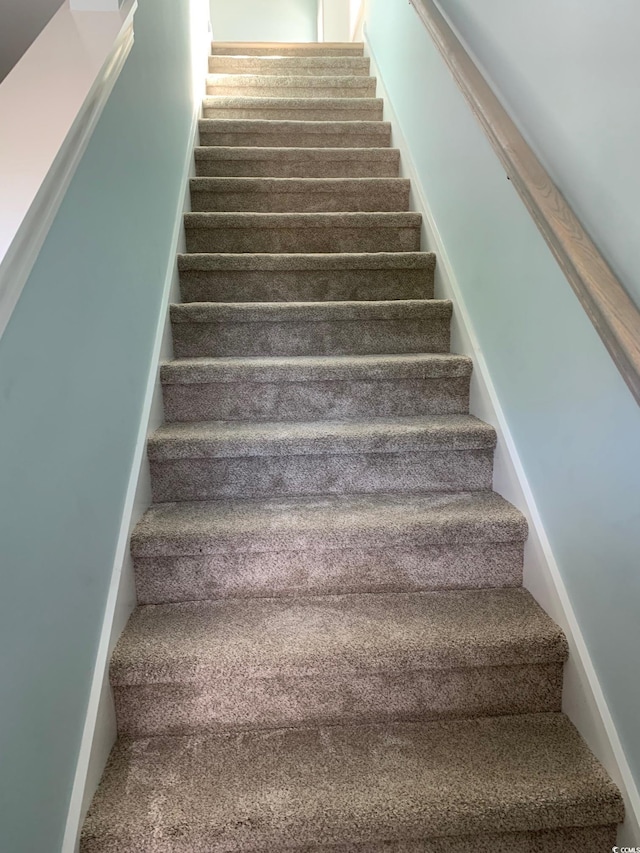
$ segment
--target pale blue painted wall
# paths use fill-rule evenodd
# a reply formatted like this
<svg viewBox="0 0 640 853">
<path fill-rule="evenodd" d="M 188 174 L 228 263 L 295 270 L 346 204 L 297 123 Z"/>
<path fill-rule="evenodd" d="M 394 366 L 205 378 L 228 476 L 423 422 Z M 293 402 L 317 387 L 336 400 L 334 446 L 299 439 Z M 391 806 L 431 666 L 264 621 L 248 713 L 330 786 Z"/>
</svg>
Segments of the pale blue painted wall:
<svg viewBox="0 0 640 853">
<path fill-rule="evenodd" d="M 622 742 L 636 779 L 640 779 L 640 680 L 637 676 L 640 629 L 640 411 L 513 188 L 411 6 L 404 0 L 371 0 L 367 31 L 376 59 L 416 165 L 493 380 Z"/>
<path fill-rule="evenodd" d="M 60 849 L 110 576 L 160 311 L 162 290 L 169 266 L 171 237 L 183 190 L 180 184 L 193 111 L 189 33 L 189 3 L 170 0 L 139 0 L 133 50 L 102 116 L 0 344 L 0 849 L 5 853 L 54 853 Z"/>
<path fill-rule="evenodd" d="M 439 0 L 439 4 L 481 64 L 496 90 L 607 259 L 640 305 L 640 170 L 637 163 L 640 144 L 640 55 L 637 48 L 640 29 L 640 4 L 635 0 L 541 0 L 529 3 L 500 0 Z"/>
<path fill-rule="evenodd" d="M 210 5 L 213 39 L 221 41 L 315 41 L 317 36 L 317 0 L 211 0 Z"/>
</svg>

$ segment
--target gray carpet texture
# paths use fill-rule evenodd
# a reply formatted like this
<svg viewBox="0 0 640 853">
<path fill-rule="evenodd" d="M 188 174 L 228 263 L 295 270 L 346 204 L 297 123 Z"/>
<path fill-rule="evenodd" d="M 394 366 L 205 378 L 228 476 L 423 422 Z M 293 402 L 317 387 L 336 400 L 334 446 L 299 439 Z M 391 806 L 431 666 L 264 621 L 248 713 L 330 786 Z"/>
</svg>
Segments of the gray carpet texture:
<svg viewBox="0 0 640 853">
<path fill-rule="evenodd" d="M 210 55 L 209 60 L 209 72 L 217 74 L 247 74 L 293 76 L 306 76 L 323 77 L 331 75 L 344 76 L 369 76 L 370 60 L 362 56 L 349 56 L 345 55 L 327 56 L 323 55 L 313 56 L 256 56 Z"/>
<path fill-rule="evenodd" d="M 292 98 L 375 98 L 376 86 L 375 78 L 359 75 L 353 76 L 269 75 L 245 73 L 238 74 L 209 74 L 206 83 L 207 93 L 213 95 L 226 95 L 231 96 Z"/>
<path fill-rule="evenodd" d="M 236 177 L 285 178 L 322 178 L 326 179 L 341 178 L 397 178 L 399 174 L 400 159 L 398 151 L 390 148 L 369 148 L 365 150 L 356 148 L 307 148 L 303 149 L 218 146 L 202 146 L 195 149 L 196 174 L 200 177 Z"/>
<path fill-rule="evenodd" d="M 257 118 L 241 120 L 222 117 L 218 119 L 202 119 L 199 123 L 200 146 L 222 147 L 237 146 L 261 147 L 276 146 L 290 148 L 366 148 L 390 146 L 391 134 L 391 124 L 381 121 L 348 120 L 322 121 L 262 120 Z"/>
<path fill-rule="evenodd" d="M 375 253 L 281 254 L 258 253 L 241 255 L 196 253 L 178 256 L 182 302 L 281 302 L 368 301 L 389 301 L 399 299 L 432 299 L 434 294 L 435 254 L 415 252 L 392 253 Z"/>
<path fill-rule="evenodd" d="M 327 179 L 321 178 L 196 177 L 190 180 L 191 206 L 193 211 L 283 212 L 333 212 L 398 211 L 409 210 L 409 181 L 401 178 L 380 178 L 370 177 L 344 178 L 339 176 Z"/>
<path fill-rule="evenodd" d="M 380 251 L 389 252 L 420 251 L 421 214 L 409 212 L 396 213 L 388 212 L 269 213 L 259 212 L 193 212 L 185 215 L 186 252 L 211 252 L 215 249 L 231 253 L 288 253 L 375 252 Z"/>
<path fill-rule="evenodd" d="M 605 853 L 598 844 L 613 839 L 611 828 L 623 815 L 619 794 L 564 716 L 554 713 L 460 720 L 282 729 L 220 735 L 195 733 L 185 737 L 123 738 L 114 751 L 84 828 L 84 853 L 224 853 L 228 851 L 263 851 L 267 853 L 325 851 L 459 851 L 465 853 L 494 850 L 490 845 L 496 839 L 501 850 L 561 852 L 560 842 L 568 839 L 577 853 Z"/>
<path fill-rule="evenodd" d="M 298 96 L 284 92 L 277 96 L 269 95 L 210 95 L 203 100 L 203 117 L 213 119 L 250 119 L 310 121 L 374 121 L 382 119 L 383 111 L 383 103 L 381 99 L 340 97 L 340 92 L 328 96 L 318 97 L 309 96 L 308 90 L 298 90 Z"/>
<path fill-rule="evenodd" d="M 110 672 L 119 736 L 83 826 L 80 853 L 607 853 L 624 813 L 621 795 L 560 708 L 567 639 L 522 585 L 527 524 L 521 512 L 492 490 L 496 431 L 469 413 L 472 360 L 449 351 L 453 303 L 434 297 L 436 257 L 421 249 L 421 215 L 410 210 L 410 192 L 361 43 L 212 43 L 188 213 L 185 217 L 186 252 L 178 257 L 181 303 L 170 305 L 174 357 L 160 368 L 166 422 L 147 440 L 153 503 L 130 536 L 138 605 L 112 653 Z"/>
</svg>

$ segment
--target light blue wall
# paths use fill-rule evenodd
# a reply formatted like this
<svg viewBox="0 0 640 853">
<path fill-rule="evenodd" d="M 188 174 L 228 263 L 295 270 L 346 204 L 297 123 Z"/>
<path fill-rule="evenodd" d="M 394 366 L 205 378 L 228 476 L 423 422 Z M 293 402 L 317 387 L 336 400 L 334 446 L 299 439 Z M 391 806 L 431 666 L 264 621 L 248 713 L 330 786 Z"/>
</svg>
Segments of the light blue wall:
<svg viewBox="0 0 640 853">
<path fill-rule="evenodd" d="M 221 41 L 315 41 L 317 36 L 317 0 L 211 0 L 210 5 L 213 39 Z"/>
<path fill-rule="evenodd" d="M 140 0 L 135 22 L 135 43 L 0 344 L 0 850 L 7 853 L 55 853 L 60 849 L 104 608 L 161 306 L 161 295 L 169 264 L 172 229 L 183 191 L 180 185 L 193 111 L 189 33 L 189 3 L 170 0 Z"/>
<path fill-rule="evenodd" d="M 640 4 L 635 0 L 540 0 L 528 3 L 499 0 L 439 0 L 439 4 L 480 62 L 496 90 L 553 177 L 622 281 L 640 306 L 640 203 L 640 170 L 637 165 L 640 142 L 640 54 L 637 47 L 640 28 Z"/>
<path fill-rule="evenodd" d="M 505 414 L 632 770 L 640 780 L 640 680 L 637 676 L 640 629 L 640 411 L 513 188 L 414 11 L 405 0 L 372 0 L 366 26 L 371 46 L 413 157 Z"/>
</svg>

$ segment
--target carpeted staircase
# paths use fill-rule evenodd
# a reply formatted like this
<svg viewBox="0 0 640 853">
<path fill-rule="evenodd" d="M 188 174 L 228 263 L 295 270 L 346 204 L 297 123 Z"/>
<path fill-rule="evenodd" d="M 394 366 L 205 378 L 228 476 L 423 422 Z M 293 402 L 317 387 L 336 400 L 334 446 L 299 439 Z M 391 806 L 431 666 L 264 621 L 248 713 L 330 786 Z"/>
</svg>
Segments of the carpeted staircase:
<svg viewBox="0 0 640 853">
<path fill-rule="evenodd" d="M 560 709 L 566 639 L 521 585 L 526 524 L 520 512 L 491 490 L 495 430 L 468 414 L 471 360 L 449 352 L 450 301 L 433 299 L 434 256 L 420 251 L 421 215 L 409 211 L 408 192 L 361 44 L 258 45 L 214 44 L 191 190 L 193 212 L 185 216 L 187 253 L 179 258 L 183 304 L 170 306 L 176 360 L 161 366 L 166 422 L 148 441 L 154 502 L 131 538 L 139 604 L 115 650 L 110 669 L 120 736 L 84 826 L 81 853 L 604 853 L 611 849 L 622 810 L 620 795 Z"/>
</svg>

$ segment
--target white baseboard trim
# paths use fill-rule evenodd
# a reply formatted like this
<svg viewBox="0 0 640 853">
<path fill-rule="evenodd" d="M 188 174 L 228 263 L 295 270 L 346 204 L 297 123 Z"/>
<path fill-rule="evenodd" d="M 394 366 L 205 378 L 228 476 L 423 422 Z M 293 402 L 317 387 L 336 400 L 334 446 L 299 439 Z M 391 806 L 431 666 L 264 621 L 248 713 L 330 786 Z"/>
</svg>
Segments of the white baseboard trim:
<svg viewBox="0 0 640 853">
<path fill-rule="evenodd" d="M 172 349 L 168 309 L 170 301 L 178 301 L 179 288 L 176 255 L 184 249 L 183 213 L 190 211 L 189 180 L 195 173 L 193 149 L 196 143 L 201 106 L 194 111 L 181 181 L 184 190 L 177 208 L 171 242 L 170 263 L 163 287 L 161 316 L 158 323 L 140 423 L 125 501 L 87 709 L 61 853 L 76 853 L 83 821 L 116 738 L 116 723 L 113 699 L 108 678 L 109 661 L 114 647 L 136 603 L 134 576 L 129 547 L 131 532 L 152 501 L 146 446 L 147 438 L 163 421 L 162 393 L 159 378 L 159 360 L 172 357 Z"/>
<path fill-rule="evenodd" d="M 471 412 L 497 429 L 497 440 L 494 468 L 494 489 L 516 506 L 526 516 L 529 526 L 529 536 L 525 550 L 524 585 L 566 634 L 570 652 L 564 675 L 563 709 L 619 787 L 625 800 L 626 818 L 619 831 L 619 844 L 629 847 L 640 844 L 640 796 L 627 761 L 569 597 L 553 554 L 522 464 L 480 346 L 476 337 L 471 319 L 408 146 L 386 90 L 383 78 L 364 30 L 365 53 L 371 59 L 371 74 L 378 78 L 378 97 L 384 98 L 384 119 L 392 125 L 392 145 L 400 150 L 402 176 L 411 179 L 411 209 L 423 214 L 422 246 L 437 253 L 436 292 L 439 297 L 451 299 L 455 306 L 452 328 L 452 351 L 470 356 L 474 363 L 471 392 Z"/>
</svg>

